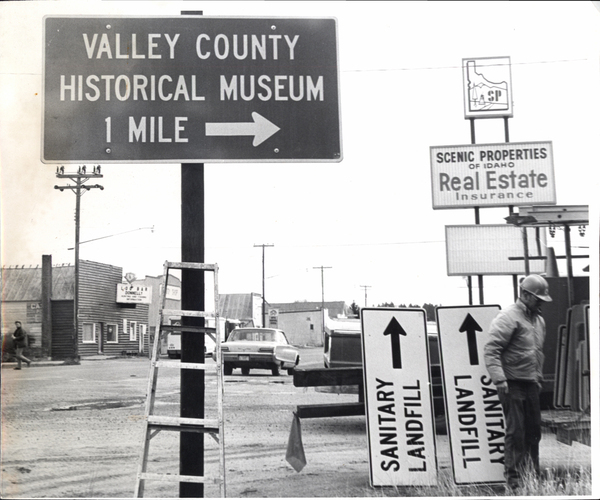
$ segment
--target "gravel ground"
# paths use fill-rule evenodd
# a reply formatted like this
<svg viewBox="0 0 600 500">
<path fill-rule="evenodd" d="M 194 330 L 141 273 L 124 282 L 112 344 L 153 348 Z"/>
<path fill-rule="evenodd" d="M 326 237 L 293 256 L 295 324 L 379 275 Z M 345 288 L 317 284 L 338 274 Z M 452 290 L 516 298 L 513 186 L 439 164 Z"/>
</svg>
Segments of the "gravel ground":
<svg viewBox="0 0 600 500">
<path fill-rule="evenodd" d="M 95 361 L 84 360 L 80 365 L 39 366 L 14 372 L 7 364 L 2 371 L 2 441 L 1 488 L 2 498 L 120 498 L 133 496 L 142 427 L 143 409 L 149 365 L 148 360 L 139 358 Z M 356 401 L 356 394 L 335 394 L 294 387 L 290 375 L 272 376 L 270 372 L 258 370 L 245 377 L 237 371 L 225 380 L 225 397 L 224 401 L 227 493 L 228 497 L 360 497 L 385 495 L 369 487 L 368 451 L 364 417 L 349 417 L 301 420 L 303 443 L 307 461 L 306 466 L 299 474 L 284 460 L 293 414 L 296 405 Z M 557 442 L 553 434 L 544 434 L 541 445 L 542 468 L 591 467 L 591 448 L 578 443 L 568 446 Z M 178 472 L 178 434 L 163 432 L 153 439 L 148 470 Z M 156 414 L 177 415 L 179 400 L 179 370 L 163 370 L 159 379 Z M 178 497 L 177 485 L 147 481 L 146 497 Z M 448 475 L 451 465 L 447 436 L 437 436 L 438 469 Z M 216 473 L 218 461 L 216 443 L 206 437 L 205 463 L 207 474 Z M 205 486 L 205 497 L 218 496 L 218 488 L 211 483 Z M 207 394 L 214 393 L 216 382 L 207 379 Z"/>
</svg>

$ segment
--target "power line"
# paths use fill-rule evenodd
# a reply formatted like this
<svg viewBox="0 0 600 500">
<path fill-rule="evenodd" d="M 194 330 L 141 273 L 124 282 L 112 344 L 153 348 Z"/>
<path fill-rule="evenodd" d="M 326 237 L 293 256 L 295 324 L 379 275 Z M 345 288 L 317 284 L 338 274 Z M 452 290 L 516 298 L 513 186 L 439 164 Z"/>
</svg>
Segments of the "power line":
<svg viewBox="0 0 600 500">
<path fill-rule="evenodd" d="M 423 241 L 395 242 L 365 243 L 327 243 L 323 244 L 289 245 L 279 245 L 279 247 L 286 248 L 314 248 L 337 247 L 382 246 L 408 245 L 421 244 L 436 244 L 445 243 L 445 240 L 425 240 Z M 241 248 L 241 246 L 219 245 L 206 247 L 212 249 Z"/>
<path fill-rule="evenodd" d="M 432 66 L 416 67 L 394 68 L 357 69 L 341 69 L 340 73 L 366 73 L 370 72 L 417 71 L 445 70 L 448 69 L 462 69 L 462 65 L 450 65 L 446 66 Z M 571 59 L 549 60 L 540 61 L 518 62 L 511 61 L 512 66 L 521 65 L 554 64 L 572 63 L 579 62 L 587 62 L 591 60 L 588 58 L 579 58 L 577 59 Z M 0 75 L 9 76 L 42 76 L 42 73 L 32 73 L 26 72 L 22 73 L 16 72 L 0 72 Z"/>
<path fill-rule="evenodd" d="M 437 70 L 458 69 L 462 70 L 462 64 L 460 65 L 436 66 L 393 68 L 358 69 L 352 69 L 340 70 L 341 73 L 358 73 L 379 72 L 383 73 L 388 72 L 425 71 Z M 552 64 L 559 63 L 557 64 L 591 61 L 587 58 L 582 58 L 578 59 L 570 59 L 554 60 L 540 61 L 522 62 L 520 63 L 511 61 L 511 66 L 522 65 Z"/>
</svg>

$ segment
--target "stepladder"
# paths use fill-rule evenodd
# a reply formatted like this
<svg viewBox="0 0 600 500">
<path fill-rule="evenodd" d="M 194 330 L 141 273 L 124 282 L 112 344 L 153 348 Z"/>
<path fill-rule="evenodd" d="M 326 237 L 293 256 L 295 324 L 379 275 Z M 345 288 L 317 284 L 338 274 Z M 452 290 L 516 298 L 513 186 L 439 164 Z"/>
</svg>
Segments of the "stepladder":
<svg viewBox="0 0 600 500">
<path fill-rule="evenodd" d="M 173 262 L 166 261 L 164 265 L 163 277 L 156 317 L 156 328 L 152 348 L 143 423 L 141 450 L 139 455 L 134 497 L 139 498 L 144 496 L 147 482 L 151 481 L 160 485 L 166 483 L 172 487 L 181 483 L 199 483 L 218 486 L 218 496 L 226 497 L 223 398 L 223 377 L 220 344 L 223 339 L 223 330 L 219 315 L 218 268 L 216 264 Z M 212 311 L 178 309 L 166 306 L 173 303 L 169 296 L 169 277 L 178 270 L 185 272 L 212 272 L 214 280 L 214 306 Z M 204 398 L 202 415 L 183 416 L 172 402 L 161 406 L 161 398 L 177 391 L 171 386 L 165 390 L 159 382 L 160 369 L 180 371 L 183 380 L 183 370 L 201 370 L 204 374 L 205 385 L 201 393 Z M 210 466 L 202 464 L 201 475 L 181 474 L 181 463 L 179 470 L 173 470 L 173 457 L 169 460 L 162 443 L 156 438 L 151 448 L 151 441 L 163 431 L 171 431 L 179 434 L 180 445 L 193 434 L 199 433 L 213 437 L 213 446 L 208 450 L 202 445 L 201 460 L 205 459 L 207 450 L 211 455 Z M 192 357 L 194 362 L 185 361 L 182 341 L 182 360 L 162 360 L 160 354 L 161 335 L 168 333 L 195 335 L 207 335 L 214 339 L 216 363 L 207 363 L 203 352 Z M 166 446 L 173 456 L 173 444 Z M 198 318 L 203 318 L 203 326 L 198 326 Z M 153 494 L 151 496 L 162 496 L 166 493 Z M 214 454 L 218 454 L 218 460 L 214 460 Z M 187 322 L 186 318 L 197 319 Z"/>
</svg>

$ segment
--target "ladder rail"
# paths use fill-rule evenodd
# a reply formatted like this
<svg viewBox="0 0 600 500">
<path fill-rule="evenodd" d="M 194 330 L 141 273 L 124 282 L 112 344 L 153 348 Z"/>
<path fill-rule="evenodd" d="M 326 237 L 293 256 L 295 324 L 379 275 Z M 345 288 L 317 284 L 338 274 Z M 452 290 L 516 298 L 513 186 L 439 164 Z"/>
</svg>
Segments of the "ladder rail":
<svg viewBox="0 0 600 500">
<path fill-rule="evenodd" d="M 219 307 L 218 278 L 218 266 L 215 265 L 214 274 L 214 299 L 215 303 L 214 307 L 215 315 L 215 343 L 217 378 L 217 415 L 219 434 L 219 466 L 221 481 L 219 484 L 221 498 L 226 496 L 226 479 L 225 456 L 225 439 L 224 424 L 223 405 L 224 393 L 223 372 L 221 346 L 221 342 L 224 341 L 224 332 L 221 331 L 221 327 Z"/>
<path fill-rule="evenodd" d="M 163 318 L 163 311 L 166 301 L 167 288 L 169 273 L 169 266 L 167 261 L 163 265 L 163 284 L 161 292 L 159 296 L 159 303 L 156 316 L 154 341 L 152 346 L 151 363 L 149 374 L 146 394 L 147 394 L 144 410 L 144 427 L 142 437 L 142 449 L 138 460 L 138 468 L 134 496 L 138 498 L 143 497 L 144 489 L 144 482 L 141 477 L 146 471 L 149 452 L 150 441 L 154 435 L 148 425 L 148 419 L 154 408 L 154 404 L 156 392 L 158 369 L 156 363 L 158 356 Z"/>
<path fill-rule="evenodd" d="M 152 350 L 146 400 L 144 411 L 144 427 L 142 437 L 142 448 L 139 458 L 134 497 L 143 497 L 145 480 L 162 480 L 178 482 L 190 482 L 203 483 L 207 482 L 206 477 L 171 474 L 147 473 L 150 440 L 161 430 L 168 430 L 180 432 L 198 432 L 210 434 L 217 443 L 219 450 L 219 476 L 218 481 L 220 497 L 226 497 L 224 441 L 224 424 L 223 407 L 224 385 L 220 345 L 222 338 L 219 310 L 218 279 L 218 265 L 214 264 L 174 262 L 166 261 L 163 267 L 164 282 L 160 296 L 154 340 Z M 153 415 L 159 367 L 175 367 L 179 369 L 205 370 L 217 374 L 217 419 L 200 419 L 177 417 L 166 417 Z M 211 336 L 216 344 L 216 367 L 207 367 L 205 363 L 172 362 L 159 360 L 159 348 L 164 316 L 174 316 L 214 318 L 215 322 L 214 335 L 210 328 L 191 328 L 187 330 Z M 176 310 L 165 308 L 169 269 L 192 269 L 204 271 L 212 271 L 214 275 L 214 312 Z M 183 326 L 178 328 L 185 331 L 187 327 Z M 164 330 L 173 330 L 172 325 Z"/>
</svg>

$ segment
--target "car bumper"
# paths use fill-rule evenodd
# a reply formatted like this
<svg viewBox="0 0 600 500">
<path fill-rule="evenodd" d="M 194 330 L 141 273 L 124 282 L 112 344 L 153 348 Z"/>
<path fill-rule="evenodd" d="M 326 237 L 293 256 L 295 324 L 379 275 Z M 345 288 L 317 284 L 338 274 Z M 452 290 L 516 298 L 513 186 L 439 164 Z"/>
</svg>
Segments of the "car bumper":
<svg viewBox="0 0 600 500">
<path fill-rule="evenodd" d="M 262 354 L 258 353 L 228 353 L 222 352 L 222 361 L 225 363 L 229 363 L 234 366 L 239 367 L 261 367 L 265 366 L 269 367 L 278 364 L 275 356 L 271 353 Z"/>
<path fill-rule="evenodd" d="M 296 366 L 296 360 L 292 361 L 282 360 L 272 353 L 239 353 L 223 352 L 222 355 L 222 362 L 230 364 L 234 367 L 243 367 L 254 368 L 279 366 L 284 369 L 292 368 Z"/>
</svg>

